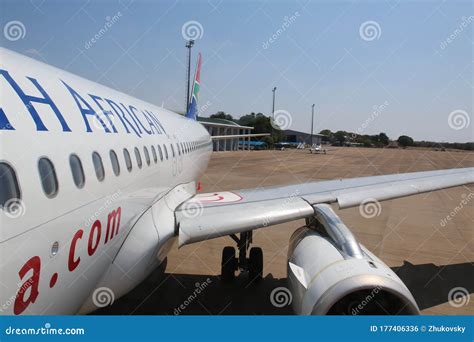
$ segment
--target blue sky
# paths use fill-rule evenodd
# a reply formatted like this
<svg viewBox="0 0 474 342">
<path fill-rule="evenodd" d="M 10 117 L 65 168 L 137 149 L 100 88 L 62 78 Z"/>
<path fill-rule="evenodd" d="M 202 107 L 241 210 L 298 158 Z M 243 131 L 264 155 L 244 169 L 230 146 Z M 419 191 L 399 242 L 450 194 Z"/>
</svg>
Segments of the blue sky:
<svg viewBox="0 0 474 342">
<path fill-rule="evenodd" d="M 196 21 L 203 27 L 192 53 L 201 51 L 203 55 L 202 83 L 200 104 L 209 103 L 203 117 L 222 110 L 237 117 L 252 112 L 271 113 L 272 87 L 277 86 L 276 109 L 288 112 L 291 117 L 291 129 L 309 132 L 311 120 L 311 104 L 315 103 L 315 132 L 324 129 L 358 131 L 368 134 L 386 132 L 391 139 L 405 133 L 417 139 L 459 142 L 474 141 L 473 102 L 473 6 L 471 1 L 375 1 L 371 2 L 351 1 L 179 1 L 121 0 L 85 1 L 1 0 L 0 17 L 4 33 L 1 37 L 1 45 L 153 103 L 175 110 L 183 110 L 184 100 L 186 48 L 181 28 L 189 21 Z M 23 38 L 10 40 L 5 35 L 5 25 L 12 21 L 20 21 L 25 29 Z M 120 12 L 120 16 L 100 38 L 87 49 L 87 44 L 113 16 Z"/>
</svg>

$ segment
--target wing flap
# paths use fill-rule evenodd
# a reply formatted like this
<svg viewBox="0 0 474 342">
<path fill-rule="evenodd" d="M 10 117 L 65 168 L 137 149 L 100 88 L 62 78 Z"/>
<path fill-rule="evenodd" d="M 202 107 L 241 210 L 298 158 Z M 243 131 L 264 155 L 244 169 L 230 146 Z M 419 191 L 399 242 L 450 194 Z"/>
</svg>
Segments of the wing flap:
<svg viewBox="0 0 474 342">
<path fill-rule="evenodd" d="M 194 204 L 191 216 L 185 205 L 183 209 L 176 212 L 176 217 L 179 224 L 179 246 L 191 243 L 264 227 L 312 216 L 314 214 L 314 210 L 311 205 L 302 199 L 296 197 L 290 200 L 285 200 L 281 199 L 262 201 L 255 205 L 255 203 L 247 203 L 231 206 L 196 207 Z"/>
<path fill-rule="evenodd" d="M 337 201 L 340 209 L 343 209 L 359 205 L 365 201 L 371 200 L 384 201 L 428 192 L 462 185 L 474 182 L 474 172 L 469 173 L 462 173 L 458 174 L 454 177 L 438 176 L 432 176 L 425 179 L 421 179 L 393 182 L 368 188 L 364 190 L 343 192 L 337 196 Z"/>
</svg>

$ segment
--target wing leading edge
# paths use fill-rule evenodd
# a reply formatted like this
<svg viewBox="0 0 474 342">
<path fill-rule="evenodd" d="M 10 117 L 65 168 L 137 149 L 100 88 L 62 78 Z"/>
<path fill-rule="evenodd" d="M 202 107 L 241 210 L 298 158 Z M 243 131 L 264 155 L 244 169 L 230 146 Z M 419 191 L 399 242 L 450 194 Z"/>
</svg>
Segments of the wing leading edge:
<svg viewBox="0 0 474 342">
<path fill-rule="evenodd" d="M 313 216 L 314 212 L 313 205 L 324 203 L 337 203 L 340 209 L 352 207 L 369 202 L 382 201 L 468 184 L 474 182 L 474 168 L 455 169 L 396 174 L 357 178 L 303 183 L 278 187 L 247 189 L 229 192 L 221 192 L 196 195 L 182 204 L 176 211 L 180 246 L 200 241 L 300 219 Z"/>
</svg>

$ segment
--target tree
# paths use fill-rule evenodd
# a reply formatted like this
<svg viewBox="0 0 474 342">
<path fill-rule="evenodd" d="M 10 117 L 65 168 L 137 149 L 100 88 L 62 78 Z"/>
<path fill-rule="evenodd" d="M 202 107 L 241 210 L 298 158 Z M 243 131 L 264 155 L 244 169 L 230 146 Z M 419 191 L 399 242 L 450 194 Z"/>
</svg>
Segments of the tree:
<svg viewBox="0 0 474 342">
<path fill-rule="evenodd" d="M 274 144 L 273 138 L 270 136 L 265 136 L 261 138 L 261 142 L 262 141 L 266 143 L 268 147 L 272 147 Z"/>
<path fill-rule="evenodd" d="M 222 119 L 233 121 L 237 121 L 229 114 L 224 113 L 226 112 L 220 111 L 215 114 L 213 114 L 209 117 L 211 118 Z"/>
<path fill-rule="evenodd" d="M 334 133 L 335 140 L 338 141 L 342 146 L 346 139 L 346 132 L 344 131 L 336 131 L 338 132 Z"/>
<path fill-rule="evenodd" d="M 414 140 L 410 137 L 405 135 L 401 135 L 397 140 L 398 144 L 403 147 L 412 146 L 414 145 Z"/>
<path fill-rule="evenodd" d="M 265 116 L 263 113 L 255 113 L 253 112 L 243 116 L 236 122 L 243 126 L 247 126 L 254 127 L 253 133 L 257 134 L 262 133 L 272 133 L 273 136 L 264 138 L 260 139 L 266 142 L 269 146 L 273 146 L 274 143 L 286 140 L 285 139 L 285 136 L 281 130 L 276 127 L 272 127 L 270 117 Z"/>
<path fill-rule="evenodd" d="M 378 141 L 382 143 L 384 145 L 388 145 L 389 143 L 389 137 L 383 132 L 378 135 Z"/>
<path fill-rule="evenodd" d="M 251 113 L 243 116 L 237 121 L 239 125 L 245 126 L 253 126 L 255 122 L 255 118 L 256 114 L 253 112 Z"/>
<path fill-rule="evenodd" d="M 326 135 L 324 136 L 331 137 L 332 135 L 332 134 L 331 130 L 327 129 L 325 129 L 319 132 L 321 133 L 318 134 Z"/>
</svg>

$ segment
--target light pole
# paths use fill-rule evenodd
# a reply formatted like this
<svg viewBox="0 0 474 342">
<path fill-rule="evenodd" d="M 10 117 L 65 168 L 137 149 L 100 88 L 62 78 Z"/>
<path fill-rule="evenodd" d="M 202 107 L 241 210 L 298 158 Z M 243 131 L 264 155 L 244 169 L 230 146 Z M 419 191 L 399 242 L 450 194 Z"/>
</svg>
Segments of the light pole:
<svg viewBox="0 0 474 342">
<path fill-rule="evenodd" d="M 275 95 L 277 87 L 275 86 L 272 90 L 273 95 L 272 110 L 272 119 L 274 120 L 275 103 Z"/>
<path fill-rule="evenodd" d="M 313 145 L 313 131 L 314 115 L 314 110 L 315 104 L 312 104 L 312 112 L 311 127 L 311 148 Z"/>
<path fill-rule="evenodd" d="M 191 50 L 194 44 L 194 40 L 191 39 L 187 41 L 185 46 L 188 50 L 188 54 L 187 71 L 187 75 L 186 94 L 186 99 L 185 103 L 186 113 L 189 109 L 190 89 L 190 78 L 191 58 Z"/>
<path fill-rule="evenodd" d="M 276 85 L 272 90 L 273 95 L 272 108 L 271 127 L 272 125 L 271 135 L 273 139 L 274 137 L 274 126 L 273 128 L 274 122 L 275 102 L 275 94 L 277 89 Z"/>
</svg>

